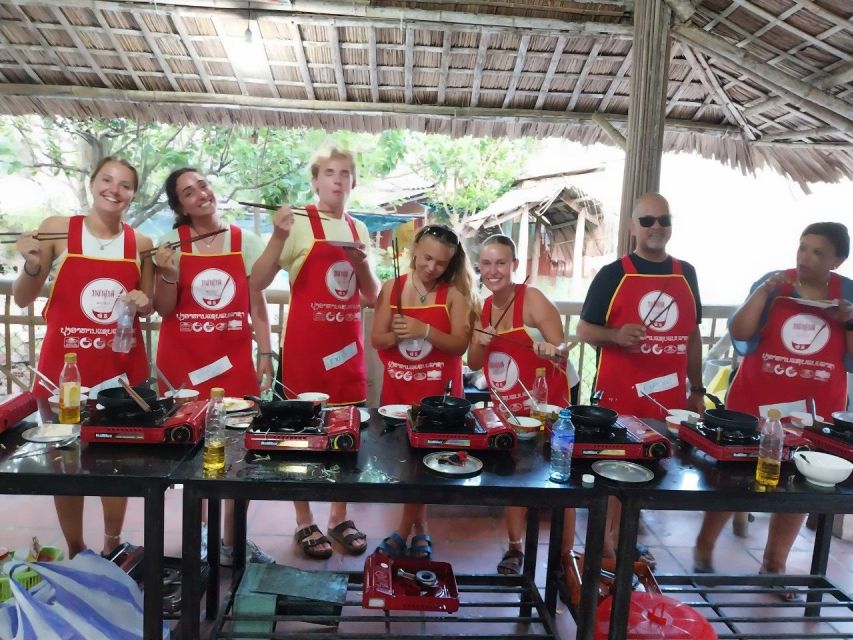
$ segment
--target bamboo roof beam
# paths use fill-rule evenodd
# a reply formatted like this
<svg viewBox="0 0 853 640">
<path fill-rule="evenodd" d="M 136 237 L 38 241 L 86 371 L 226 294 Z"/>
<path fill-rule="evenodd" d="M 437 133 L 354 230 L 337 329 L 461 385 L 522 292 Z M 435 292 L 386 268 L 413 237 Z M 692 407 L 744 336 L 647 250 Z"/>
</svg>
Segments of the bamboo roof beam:
<svg viewBox="0 0 853 640">
<path fill-rule="evenodd" d="M 153 54 L 171 87 L 175 92 L 180 91 L 180 88 L 169 65 L 166 61 L 155 39 L 146 24 L 144 20 L 137 11 L 132 11 L 131 14 L 139 27 L 142 34 L 150 50 Z"/>
<path fill-rule="evenodd" d="M 293 49 L 300 71 L 306 93 L 307 99 L 312 100 L 316 99 L 313 83 L 302 42 L 302 38 L 299 25 L 292 21 L 288 23 L 288 27 L 291 37 L 291 48 Z"/>
<path fill-rule="evenodd" d="M 443 36 L 442 52 L 440 58 L 440 67 L 437 97 L 437 104 L 442 107 L 446 101 L 446 97 L 447 81 L 449 74 L 450 57 L 452 41 L 452 32 L 448 31 L 444 31 Z"/>
<path fill-rule="evenodd" d="M 556 41 L 555 48 L 550 60 L 548 68 L 541 84 L 534 109 L 542 109 L 549 92 L 551 83 L 555 74 L 561 57 L 566 46 L 567 40 L 564 36 L 559 36 Z"/>
<path fill-rule="evenodd" d="M 806 138 L 831 136 L 839 134 L 836 129 L 832 127 L 820 127 L 806 130 L 786 131 L 764 135 L 760 138 L 762 142 L 770 142 L 782 140 L 796 140 Z"/>
<path fill-rule="evenodd" d="M 113 84 L 106 75 L 103 70 L 93 57 L 76 32 L 75 28 L 68 21 L 61 9 L 52 7 L 52 13 L 62 25 L 77 49 L 104 85 L 109 88 L 114 88 Z M 46 46 L 45 49 L 49 51 L 51 47 L 45 42 Z"/>
<path fill-rule="evenodd" d="M 331 49 L 335 75 L 339 98 L 342 102 L 348 99 L 339 38 L 338 27 L 334 25 L 328 28 L 329 37 L 329 41 L 328 45 Z"/>
<path fill-rule="evenodd" d="M 633 47 L 626 54 L 624 59 L 615 76 L 611 82 L 599 106 L 599 111 L 605 111 L 609 105 L 617 89 L 617 85 L 623 80 L 629 68 L 630 68 L 633 57 Z"/>
<path fill-rule="evenodd" d="M 591 120 L 600 127 L 617 146 L 620 147 L 623 151 L 627 149 L 627 141 L 623 134 L 611 124 L 604 114 L 596 112 L 598 113 L 593 114 Z"/>
<path fill-rule="evenodd" d="M 815 2 L 811 0 L 797 0 L 796 4 L 808 9 L 824 20 L 833 24 L 843 29 L 850 31 L 851 27 L 850 20 L 831 11 L 819 5 Z"/>
<path fill-rule="evenodd" d="M 742 72 L 747 72 L 756 75 L 764 82 L 769 83 L 770 88 L 801 98 L 811 104 L 810 111 L 816 116 L 845 132 L 853 131 L 853 106 L 839 99 L 829 95 L 802 81 L 763 62 L 758 58 L 703 30 L 681 25 L 673 26 L 673 32 L 679 37 L 733 66 Z"/>
<path fill-rule="evenodd" d="M 375 27 L 371 26 L 367 28 L 368 36 L 368 54 L 370 86 L 372 100 L 376 103 L 380 102 L 379 87 L 379 75 L 377 57 L 377 42 Z"/>
<path fill-rule="evenodd" d="M 574 85 L 573 91 L 566 110 L 573 111 L 581 94 L 582 88 L 602 47 L 603 42 L 601 39 L 594 41 L 589 54 Z"/>
<path fill-rule="evenodd" d="M 529 34 L 524 34 L 521 38 L 519 44 L 513 71 L 503 103 L 503 107 L 507 108 L 511 106 L 518 84 L 522 72 L 526 63 L 529 44 L 531 37 Z"/>
<path fill-rule="evenodd" d="M 470 102 L 470 107 L 477 107 L 479 102 L 479 97 L 480 93 L 482 76 L 488 49 L 488 45 L 492 34 L 488 31 L 481 31 L 477 56 L 475 62 L 474 68 L 472 72 L 472 86 Z"/>
<path fill-rule="evenodd" d="M 407 27 L 405 34 L 404 63 L 404 94 L 406 103 L 411 105 L 414 101 L 414 87 L 413 70 L 414 60 L 415 30 L 411 27 Z"/>
<path fill-rule="evenodd" d="M 233 73 L 241 94 L 245 96 L 250 95 L 242 71 L 237 62 L 238 53 L 232 50 L 232 39 L 227 34 L 224 27 L 221 23 L 217 16 L 211 16 L 211 20 L 217 33 L 220 38 Z"/>
<path fill-rule="evenodd" d="M 208 93 L 215 93 L 213 86 L 205 69 L 204 64 L 198 55 L 188 33 L 180 11 L 176 11 L 171 17 L 173 23 L 192 61 L 200 80 Z"/>
<path fill-rule="evenodd" d="M 841 70 L 837 71 L 831 75 L 816 80 L 813 84 L 819 89 L 824 90 L 853 81 L 853 62 L 844 66 Z M 784 97 L 776 97 L 765 99 L 748 106 L 744 110 L 744 115 L 749 116 L 780 107 L 786 104 L 788 100 Z"/>
<path fill-rule="evenodd" d="M 592 114 L 579 112 L 556 112 L 530 109 L 470 108 L 418 104 L 412 105 L 385 103 L 310 100 L 189 92 L 123 90 L 65 85 L 0 84 L 0 96 L 13 96 L 25 98 L 93 100 L 116 101 L 138 104 L 175 104 L 204 107 L 236 107 L 303 112 L 323 111 L 367 115 L 396 114 L 452 119 L 461 118 L 507 121 L 521 123 L 592 124 Z M 665 124 L 671 130 L 724 136 L 739 134 L 736 128 L 707 123 L 670 119 Z M 625 127 L 628 119 L 625 115 L 610 114 L 608 119 Z"/>
<path fill-rule="evenodd" d="M 15 46 L 10 43 L 1 30 L 0 31 L 0 44 L 14 58 L 16 62 L 33 81 L 38 84 L 44 84 L 43 80 L 38 75 L 21 55 Z"/>
<path fill-rule="evenodd" d="M 40 44 L 41 51 L 51 59 L 59 68 L 61 72 L 69 82 L 74 83 L 75 81 L 67 67 L 59 57 L 54 49 L 44 37 L 40 30 L 23 10 L 13 4 L 10 8 L 15 10 L 26 24 L 26 29 L 35 36 Z M 105 82 L 105 86 L 112 87 L 112 85 Z M 68 30 L 63 27 L 64 32 Z"/>
<path fill-rule="evenodd" d="M 143 90 L 146 88 L 142 82 L 134 67 L 113 31 L 106 21 L 99 7 L 97 5 L 91 8 L 94 15 L 100 26 L 101 32 L 105 34 L 109 40 L 114 50 L 121 60 L 125 68 L 129 73 L 138 89 Z M 212 86 L 207 90 L 212 93 Z M 185 37 L 181 34 L 182 39 Z"/>
</svg>

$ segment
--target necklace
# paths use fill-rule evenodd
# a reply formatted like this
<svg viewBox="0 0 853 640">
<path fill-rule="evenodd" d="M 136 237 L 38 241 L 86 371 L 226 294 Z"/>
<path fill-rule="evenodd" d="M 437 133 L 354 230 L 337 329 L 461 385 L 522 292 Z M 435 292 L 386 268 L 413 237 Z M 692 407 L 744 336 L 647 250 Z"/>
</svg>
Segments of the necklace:
<svg viewBox="0 0 853 640">
<path fill-rule="evenodd" d="M 422 293 L 415 283 L 415 279 L 412 277 L 412 285 L 419 297 L 419 301 L 421 304 L 425 303 L 426 299 L 430 293 L 434 290 L 437 285 L 438 281 L 436 280 L 430 288 L 430 289 Z"/>
<path fill-rule="evenodd" d="M 213 243 L 216 242 L 219 237 L 219 233 L 218 235 L 214 235 L 209 238 L 204 238 L 199 241 L 204 245 L 208 249 L 212 247 Z M 197 235 L 203 235 L 197 231 L 193 226 L 192 231 Z"/>
<path fill-rule="evenodd" d="M 803 298 L 807 297 L 802 295 L 804 291 L 820 291 L 819 298 L 827 290 L 831 277 L 819 285 L 815 285 L 804 283 L 798 278 L 795 282 L 795 287 Z"/>
<path fill-rule="evenodd" d="M 101 238 L 99 238 L 92 233 L 87 224 L 88 235 L 92 237 L 98 246 L 99 250 L 103 251 L 119 238 L 123 236 L 123 227 L 118 234 L 103 242 Z"/>
</svg>

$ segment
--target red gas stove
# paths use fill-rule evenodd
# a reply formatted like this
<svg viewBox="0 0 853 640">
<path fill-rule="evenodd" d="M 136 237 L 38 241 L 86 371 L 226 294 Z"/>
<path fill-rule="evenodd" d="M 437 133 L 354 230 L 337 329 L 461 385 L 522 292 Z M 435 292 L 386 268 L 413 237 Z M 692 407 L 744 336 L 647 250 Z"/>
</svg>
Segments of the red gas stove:
<svg viewBox="0 0 853 640">
<path fill-rule="evenodd" d="M 35 396 L 27 390 L 20 393 L 16 393 L 6 397 L 0 402 L 0 432 L 1 432 L 17 424 L 33 413 L 37 410 L 37 402 Z"/>
<path fill-rule="evenodd" d="M 600 459 L 647 460 L 658 460 L 671 456 L 671 444 L 668 439 L 634 416 L 620 415 L 612 426 L 603 428 L 585 428 L 580 425 L 575 424 L 575 442 L 573 452 L 573 458 Z M 550 440 L 550 425 L 545 431 Z"/>
<path fill-rule="evenodd" d="M 207 401 L 194 401 L 182 405 L 172 412 L 173 405 L 171 400 L 157 400 L 152 405 L 152 411 L 148 412 L 139 411 L 118 413 L 99 408 L 94 401 L 89 401 L 81 427 L 81 439 L 86 442 L 153 444 L 193 444 L 203 440 Z"/>
<path fill-rule="evenodd" d="M 367 557 L 364 568 L 363 581 L 362 607 L 367 608 L 394 610 L 437 611 L 452 613 L 459 609 L 459 594 L 455 576 L 449 563 L 420 559 L 393 558 L 381 552 L 377 552 Z"/>
<path fill-rule="evenodd" d="M 460 420 L 453 420 L 446 417 L 439 418 L 420 414 L 413 419 L 411 410 L 407 415 L 406 424 L 410 445 L 415 448 L 444 449 L 496 449 L 509 450 L 515 448 L 517 439 L 514 429 L 509 425 L 491 408 L 473 409 Z"/>
<path fill-rule="evenodd" d="M 816 425 L 804 428 L 801 434 L 812 444 L 815 449 L 841 457 L 849 461 L 853 461 L 853 432 L 838 429 L 834 424 L 822 423 L 817 423 Z"/>
<path fill-rule="evenodd" d="M 275 415 L 258 415 L 247 428 L 244 438 L 244 443 L 247 450 L 260 451 L 285 451 L 289 450 L 310 451 L 330 451 L 349 452 L 358 451 L 360 444 L 360 414 L 356 407 L 342 407 L 321 411 L 318 404 L 306 414 L 300 410 L 282 411 Z"/>
<path fill-rule="evenodd" d="M 679 440 L 700 450 L 719 461 L 753 461 L 757 459 L 759 449 L 760 435 L 758 431 L 751 432 L 738 430 L 725 430 L 708 427 L 701 421 L 693 425 L 683 421 L 679 427 Z M 800 434 L 800 432 L 789 427 L 783 427 L 785 434 L 782 456 L 782 461 L 790 461 L 794 452 L 800 448 L 811 449 L 810 442 Z"/>
</svg>

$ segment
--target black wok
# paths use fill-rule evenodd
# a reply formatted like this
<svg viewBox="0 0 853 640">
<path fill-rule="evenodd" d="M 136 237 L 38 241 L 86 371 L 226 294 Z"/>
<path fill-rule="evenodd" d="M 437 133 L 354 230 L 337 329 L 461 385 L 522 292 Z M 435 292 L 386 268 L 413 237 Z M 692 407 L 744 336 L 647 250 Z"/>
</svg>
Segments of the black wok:
<svg viewBox="0 0 853 640">
<path fill-rule="evenodd" d="M 254 401 L 258 406 L 260 413 L 263 418 L 273 419 L 278 418 L 289 418 L 300 419 L 308 422 L 320 413 L 322 408 L 319 404 L 310 401 L 296 400 L 276 400 L 266 401 L 254 396 L 245 396 L 245 399 Z"/>
<path fill-rule="evenodd" d="M 109 411 L 131 412 L 131 413 L 140 411 L 140 407 L 137 404 L 130 396 L 124 388 L 120 387 L 113 387 L 115 388 L 104 389 L 98 392 L 96 401 Z M 145 386 L 134 386 L 133 389 L 145 402 L 152 406 L 157 400 L 157 393 L 153 390 Z"/>
<path fill-rule="evenodd" d="M 754 432 L 757 430 L 759 423 L 759 417 L 746 413 L 723 408 L 723 404 L 720 399 L 712 394 L 706 394 L 706 396 L 713 401 L 717 408 L 705 411 L 703 422 L 707 426 L 711 428 L 724 430 L 741 431 L 745 433 Z"/>
<path fill-rule="evenodd" d="M 853 412 L 834 412 L 832 415 L 834 425 L 838 430 L 845 431 L 853 431 Z"/>
<path fill-rule="evenodd" d="M 591 405 L 573 405 L 568 407 L 571 413 L 572 422 L 576 428 L 591 430 L 598 430 L 608 428 L 615 424 L 618 416 L 617 412 L 607 408 Z"/>
<path fill-rule="evenodd" d="M 462 420 L 467 415 L 471 408 L 471 402 L 465 399 L 451 396 L 428 396 L 421 400 L 419 411 L 420 415 L 434 419 L 444 419 L 451 421 Z"/>
</svg>

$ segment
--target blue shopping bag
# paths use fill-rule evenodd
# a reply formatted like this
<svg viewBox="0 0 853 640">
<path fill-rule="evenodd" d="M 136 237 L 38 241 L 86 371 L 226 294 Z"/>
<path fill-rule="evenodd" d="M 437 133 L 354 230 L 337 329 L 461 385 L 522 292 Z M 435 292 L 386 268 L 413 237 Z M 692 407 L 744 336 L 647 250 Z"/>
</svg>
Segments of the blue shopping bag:
<svg viewBox="0 0 853 640">
<path fill-rule="evenodd" d="M 42 563 L 11 560 L 3 567 L 10 576 L 16 570 L 32 569 L 41 576 L 42 582 L 30 590 L 10 579 L 13 598 L 0 605 L 0 640 L 141 640 L 143 633 L 143 596 L 136 583 L 116 565 L 88 549 L 71 560 Z M 164 637 L 168 637 L 168 628 L 164 626 Z"/>
</svg>

